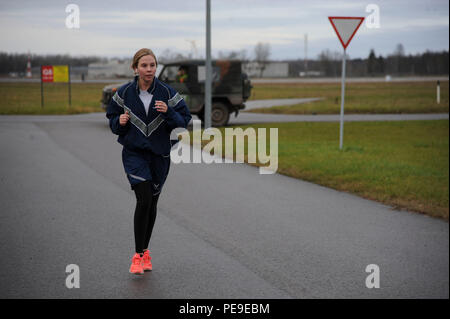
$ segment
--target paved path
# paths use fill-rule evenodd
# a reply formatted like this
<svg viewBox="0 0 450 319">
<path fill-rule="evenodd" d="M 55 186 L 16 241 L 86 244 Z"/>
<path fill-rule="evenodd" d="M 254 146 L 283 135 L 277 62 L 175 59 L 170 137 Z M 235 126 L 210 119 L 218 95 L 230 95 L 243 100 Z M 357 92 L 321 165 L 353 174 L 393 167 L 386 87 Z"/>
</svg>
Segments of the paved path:
<svg viewBox="0 0 450 319">
<path fill-rule="evenodd" d="M 333 122 L 340 121 L 340 114 L 320 115 L 304 115 L 282 114 L 270 114 L 250 113 L 244 112 L 246 111 L 258 108 L 267 108 L 275 106 L 279 106 L 292 105 L 313 102 L 324 98 L 297 98 L 295 99 L 277 99 L 261 100 L 247 101 L 245 111 L 240 113 L 236 118 L 233 114 L 230 118 L 230 124 L 244 124 L 259 123 L 282 122 L 295 122 L 299 121 L 314 122 Z M 344 121 L 348 122 L 353 121 L 388 121 L 411 120 L 432 120 L 449 119 L 449 113 L 443 113 L 435 114 L 433 113 L 426 113 L 422 114 L 346 114 L 344 117 Z"/>
<path fill-rule="evenodd" d="M 258 108 L 266 108 L 276 106 L 282 106 L 299 104 L 312 102 L 316 101 L 323 100 L 323 98 L 295 98 L 291 99 L 275 99 L 261 100 L 257 100 L 247 101 L 245 110 L 250 110 Z"/>
<path fill-rule="evenodd" d="M 132 214 L 135 199 L 124 176 L 119 147 L 100 113 L 76 116 L 10 117 L 0 115 L 0 190 L 1 212 L 0 253 L 3 257 L 0 274 L 0 297 L 65 298 L 314 298 L 449 298 L 449 227 L 447 222 L 414 213 L 394 210 L 387 206 L 351 195 L 281 175 L 260 175 L 257 168 L 242 164 L 173 164 L 165 188 L 160 198 L 158 215 L 151 244 L 155 271 L 140 278 L 127 273 L 133 248 Z M 366 267 L 369 263 L 380 266 L 380 289 L 369 289 L 365 287 Z M 81 274 L 79 289 L 66 289 L 67 264 L 78 264 Z"/>
</svg>

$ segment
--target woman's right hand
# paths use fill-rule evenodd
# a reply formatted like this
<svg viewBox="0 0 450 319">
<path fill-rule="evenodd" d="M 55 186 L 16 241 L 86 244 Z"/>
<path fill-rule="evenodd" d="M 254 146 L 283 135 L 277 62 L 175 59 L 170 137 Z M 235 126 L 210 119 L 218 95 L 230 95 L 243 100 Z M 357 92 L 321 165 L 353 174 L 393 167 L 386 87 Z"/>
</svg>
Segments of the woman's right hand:
<svg viewBox="0 0 450 319">
<path fill-rule="evenodd" d="M 125 126 L 127 123 L 130 117 L 127 110 L 126 112 L 125 110 L 125 113 L 120 115 L 119 119 L 119 123 L 121 126 Z"/>
</svg>

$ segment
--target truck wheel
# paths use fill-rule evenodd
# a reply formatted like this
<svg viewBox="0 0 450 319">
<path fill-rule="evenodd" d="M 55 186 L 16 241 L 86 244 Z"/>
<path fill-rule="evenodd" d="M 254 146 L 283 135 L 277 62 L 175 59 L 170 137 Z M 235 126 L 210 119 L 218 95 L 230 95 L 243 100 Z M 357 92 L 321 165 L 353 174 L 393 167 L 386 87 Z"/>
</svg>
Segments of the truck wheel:
<svg viewBox="0 0 450 319">
<path fill-rule="evenodd" d="M 224 103 L 220 102 L 214 102 L 212 106 L 211 118 L 212 126 L 216 127 L 221 126 L 226 126 L 228 123 L 230 115 L 229 112 L 228 108 Z"/>
</svg>

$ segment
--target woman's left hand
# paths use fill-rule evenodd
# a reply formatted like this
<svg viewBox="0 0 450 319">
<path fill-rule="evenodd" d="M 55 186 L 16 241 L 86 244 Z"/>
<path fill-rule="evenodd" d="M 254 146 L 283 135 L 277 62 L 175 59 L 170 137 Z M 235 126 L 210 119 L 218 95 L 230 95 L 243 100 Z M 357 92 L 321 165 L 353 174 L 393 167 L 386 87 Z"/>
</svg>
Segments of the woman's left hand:
<svg viewBox="0 0 450 319">
<path fill-rule="evenodd" d="M 160 112 L 165 113 L 167 112 L 168 108 L 167 104 L 165 102 L 161 101 L 155 101 L 155 109 Z"/>
</svg>

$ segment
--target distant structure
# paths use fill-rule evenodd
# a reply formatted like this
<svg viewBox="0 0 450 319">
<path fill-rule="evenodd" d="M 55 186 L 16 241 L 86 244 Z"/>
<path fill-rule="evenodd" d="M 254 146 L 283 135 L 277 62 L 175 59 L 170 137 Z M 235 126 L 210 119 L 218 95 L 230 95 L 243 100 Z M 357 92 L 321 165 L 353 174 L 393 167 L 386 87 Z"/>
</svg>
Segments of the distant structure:
<svg viewBox="0 0 450 319">
<path fill-rule="evenodd" d="M 255 61 L 252 62 L 248 62 L 243 64 L 243 71 L 248 74 L 249 77 L 254 78 L 259 77 L 278 78 L 289 77 L 289 62 L 267 62 L 261 76 L 261 64 Z"/>
<path fill-rule="evenodd" d="M 134 76 L 133 72 L 131 68 L 131 60 L 120 60 L 116 59 L 110 61 L 106 63 L 90 63 L 88 67 L 88 76 L 91 78 L 129 78 Z"/>
<path fill-rule="evenodd" d="M 30 78 L 32 77 L 31 64 L 30 57 L 30 53 L 28 53 L 27 69 L 26 70 L 26 78 Z"/>
</svg>

